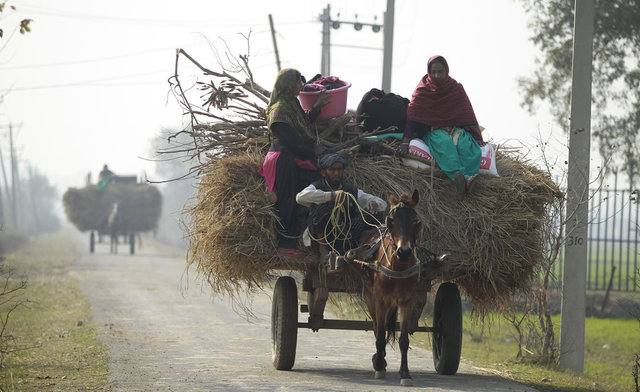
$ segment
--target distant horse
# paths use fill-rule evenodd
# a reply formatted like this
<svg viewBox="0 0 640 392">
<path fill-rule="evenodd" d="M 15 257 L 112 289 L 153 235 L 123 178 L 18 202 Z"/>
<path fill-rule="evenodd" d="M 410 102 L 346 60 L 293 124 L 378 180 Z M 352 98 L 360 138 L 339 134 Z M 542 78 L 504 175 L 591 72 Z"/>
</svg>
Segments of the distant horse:
<svg viewBox="0 0 640 392">
<path fill-rule="evenodd" d="M 118 234 L 121 230 L 123 225 L 123 221 L 121 212 L 118 208 L 118 203 L 114 203 L 111 211 L 108 217 L 107 221 L 106 230 L 110 237 L 110 253 L 118 254 Z"/>
<path fill-rule="evenodd" d="M 400 327 L 400 337 L 398 341 L 401 352 L 401 362 L 400 369 L 401 385 L 412 385 L 407 360 L 407 353 L 409 345 L 409 333 L 421 313 L 416 311 L 416 302 L 424 304 L 420 299 L 416 300 L 416 286 L 419 275 L 410 272 L 417 268 L 418 261 L 416 255 L 416 238 L 420 229 L 420 223 L 415 208 L 419 200 L 419 193 L 416 189 L 410 197 L 406 194 L 389 197 L 390 209 L 386 219 L 386 228 L 381 225 L 379 238 L 380 242 L 379 248 L 371 256 L 380 267 L 373 273 L 373 283 L 365 289 L 364 297 L 373 321 L 373 328 L 376 339 L 376 352 L 373 356 L 372 360 L 376 378 L 383 378 L 386 374 L 386 345 L 394 336 L 398 309 L 402 316 Z M 373 235 L 368 238 L 362 237 L 360 244 L 371 242 Z"/>
</svg>

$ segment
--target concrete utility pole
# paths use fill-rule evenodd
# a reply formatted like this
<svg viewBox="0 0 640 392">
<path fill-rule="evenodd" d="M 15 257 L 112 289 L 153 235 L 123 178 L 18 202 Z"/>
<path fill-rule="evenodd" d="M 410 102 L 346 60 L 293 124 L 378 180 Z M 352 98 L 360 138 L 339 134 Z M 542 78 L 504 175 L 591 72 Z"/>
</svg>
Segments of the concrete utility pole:
<svg viewBox="0 0 640 392">
<path fill-rule="evenodd" d="M 330 76 L 330 21 L 331 23 L 330 14 L 330 6 L 328 3 L 326 8 L 325 8 L 321 17 L 321 21 L 323 22 L 322 35 L 321 63 L 321 74 L 325 76 Z"/>
<path fill-rule="evenodd" d="M 268 16 L 269 19 L 270 27 L 272 38 L 273 45 L 276 58 L 277 67 L 278 73 L 281 69 L 281 65 L 279 55 L 276 38 L 272 15 L 270 13 Z"/>
<path fill-rule="evenodd" d="M 354 29 L 357 31 L 361 31 L 364 26 L 370 26 L 375 34 L 382 29 L 382 26 L 376 23 L 365 23 L 357 21 L 357 14 L 355 21 L 350 21 L 332 20 L 330 14 L 330 5 L 327 3 L 327 7 L 323 10 L 323 14 L 320 16 L 320 20 L 323 24 L 321 62 L 321 74 L 327 76 L 331 75 L 331 68 L 330 66 L 331 58 L 330 54 L 331 50 L 331 45 L 330 34 L 331 28 L 338 29 L 343 24 L 353 25 Z M 391 3 L 391 20 L 390 25 L 391 33 L 390 37 L 391 41 L 388 56 L 385 48 L 385 61 L 389 61 L 388 78 L 390 84 L 391 61 L 391 57 L 393 33 L 393 0 L 388 0 L 388 4 Z M 352 46 L 350 47 L 372 49 L 360 46 Z M 387 20 L 385 15 L 385 30 L 387 25 Z M 385 70 L 383 65 L 383 80 Z M 385 33 L 385 44 L 387 37 Z"/>
<path fill-rule="evenodd" d="M 18 184 L 18 173 L 17 162 L 15 157 L 13 141 L 13 131 L 12 126 L 13 125 L 9 124 L 10 155 L 11 179 L 12 206 L 11 210 L 13 223 L 15 228 L 20 229 L 20 223 L 18 219 L 18 213 L 19 203 L 16 195 Z"/>
<path fill-rule="evenodd" d="M 383 60 L 382 90 L 389 93 L 391 89 L 392 59 L 393 47 L 394 17 L 395 0 L 387 0 L 387 8 L 384 14 L 384 31 L 383 29 L 384 40 L 383 49 L 384 47 Z"/>
<path fill-rule="evenodd" d="M 589 185 L 590 141 L 590 133 L 593 37 L 594 29 L 594 0 L 575 0 L 574 39 L 572 66 L 572 81 L 567 196 L 565 259 L 563 273 L 563 280 L 561 314 L 560 366 L 580 372 L 584 372 L 585 311 L 587 244 Z"/>
<path fill-rule="evenodd" d="M 6 230 L 6 227 L 4 215 L 4 206 L 2 192 L 2 181 L 0 181 L 0 231 Z M 1 160 L 1 155 L 0 158 Z"/>
<path fill-rule="evenodd" d="M 4 163 L 4 158 L 2 153 L 2 149 L 0 147 L 0 168 L 2 172 L 4 184 L 4 189 L 6 197 L 6 201 L 9 206 L 7 209 L 12 208 L 13 202 L 12 202 L 8 179 L 7 176 Z M 10 224 L 10 217 L 7 215 L 5 215 L 5 225 L 6 223 L 5 229 L 15 224 L 11 220 Z M 0 192 L 2 191 L 0 188 Z"/>
</svg>

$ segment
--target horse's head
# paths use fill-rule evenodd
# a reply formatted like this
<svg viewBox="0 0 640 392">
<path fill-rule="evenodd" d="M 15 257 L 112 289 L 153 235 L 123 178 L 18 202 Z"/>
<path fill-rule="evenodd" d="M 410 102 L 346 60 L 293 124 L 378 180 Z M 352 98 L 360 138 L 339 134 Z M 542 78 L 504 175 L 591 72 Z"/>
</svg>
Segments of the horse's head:
<svg viewBox="0 0 640 392">
<path fill-rule="evenodd" d="M 396 249 L 395 255 L 401 262 L 409 260 L 412 256 L 416 241 L 420 228 L 420 224 L 415 208 L 419 200 L 419 194 L 418 190 L 414 190 L 413 194 L 410 196 L 405 193 L 399 196 L 392 195 L 388 198 L 390 209 L 386 219 L 386 225 L 395 245 Z"/>
</svg>

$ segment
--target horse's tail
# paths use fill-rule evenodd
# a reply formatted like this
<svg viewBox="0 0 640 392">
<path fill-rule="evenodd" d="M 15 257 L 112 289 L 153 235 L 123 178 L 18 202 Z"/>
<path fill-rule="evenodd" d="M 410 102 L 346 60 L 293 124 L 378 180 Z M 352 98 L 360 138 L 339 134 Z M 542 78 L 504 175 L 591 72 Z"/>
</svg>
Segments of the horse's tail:
<svg viewBox="0 0 640 392">
<path fill-rule="evenodd" d="M 387 321 L 386 330 L 387 330 L 386 343 L 388 344 L 391 342 L 395 342 L 396 338 L 396 328 L 398 309 L 396 306 L 389 314 Z"/>
</svg>

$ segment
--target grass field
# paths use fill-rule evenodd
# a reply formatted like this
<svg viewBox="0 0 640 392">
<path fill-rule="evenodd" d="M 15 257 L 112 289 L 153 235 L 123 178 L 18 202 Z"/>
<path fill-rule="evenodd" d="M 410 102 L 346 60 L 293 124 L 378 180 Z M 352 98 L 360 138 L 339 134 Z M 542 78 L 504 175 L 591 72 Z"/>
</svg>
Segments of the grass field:
<svg viewBox="0 0 640 392">
<path fill-rule="evenodd" d="M 10 348 L 19 350 L 9 354 L 4 361 L 4 367 L 0 369 L 0 385 L 4 391 L 86 391 L 105 385 L 107 378 L 107 350 L 97 341 L 95 330 L 89 323 L 90 306 L 86 298 L 80 293 L 76 284 L 67 274 L 67 266 L 77 258 L 72 241 L 67 234 L 59 233 L 40 236 L 30 241 L 23 250 L 7 255 L 3 266 L 14 267 L 12 283 L 17 283 L 21 280 L 27 280 L 27 288 L 20 292 L 20 297 L 30 302 L 11 313 L 5 334 L 13 338 Z M 7 310 L 0 307 L 0 314 L 5 314 Z"/>
</svg>

